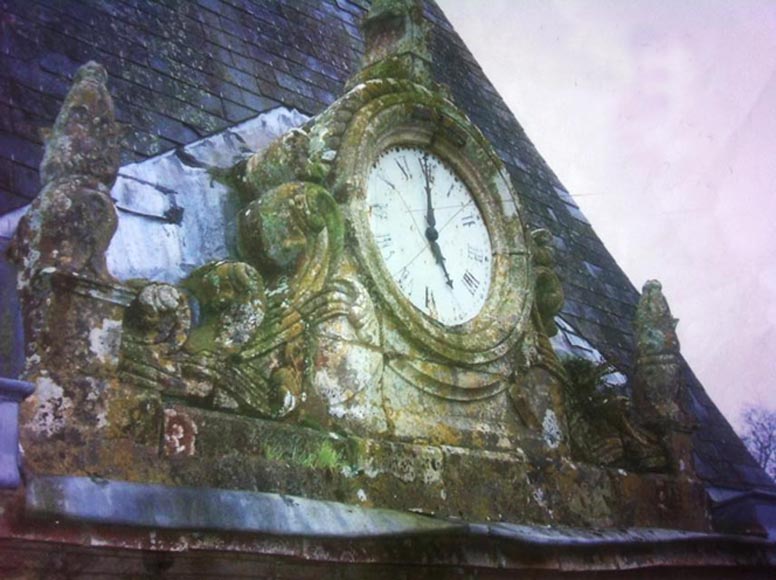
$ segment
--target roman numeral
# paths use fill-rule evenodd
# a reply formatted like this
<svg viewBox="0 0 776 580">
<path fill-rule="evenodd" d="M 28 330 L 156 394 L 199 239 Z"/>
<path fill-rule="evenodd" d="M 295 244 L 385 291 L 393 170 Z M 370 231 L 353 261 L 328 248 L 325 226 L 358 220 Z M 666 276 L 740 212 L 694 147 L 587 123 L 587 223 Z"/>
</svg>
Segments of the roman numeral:
<svg viewBox="0 0 776 580">
<path fill-rule="evenodd" d="M 400 270 L 397 279 L 398 285 L 404 288 L 406 283 L 410 280 L 410 275 L 409 270 L 405 267 Z"/>
<path fill-rule="evenodd" d="M 395 185 L 391 182 L 384 176 L 378 172 L 377 176 L 392 189 L 396 191 L 396 189 Z"/>
<path fill-rule="evenodd" d="M 406 158 L 402 156 L 401 159 L 397 159 L 396 162 L 404 177 L 408 181 L 411 179 L 412 175 Z"/>
<path fill-rule="evenodd" d="M 392 244 L 392 239 L 391 234 L 379 234 L 375 236 L 375 241 L 377 245 L 381 250 L 385 250 L 389 246 Z"/>
<path fill-rule="evenodd" d="M 476 215 L 470 214 L 469 215 L 463 216 L 461 220 L 463 226 L 470 226 L 474 225 L 477 220 L 475 216 Z"/>
<path fill-rule="evenodd" d="M 436 306 L 433 291 L 430 290 L 429 287 L 426 287 L 425 292 L 425 300 L 426 306 L 430 311 L 435 312 L 436 310 Z"/>
<path fill-rule="evenodd" d="M 462 280 L 465 286 L 472 296 L 475 294 L 480 284 L 479 280 L 472 274 L 467 270 L 464 274 Z"/>
<path fill-rule="evenodd" d="M 370 206 L 370 211 L 372 216 L 376 219 L 380 220 L 384 220 L 388 218 L 387 204 L 375 204 Z"/>
<path fill-rule="evenodd" d="M 475 261 L 479 263 L 483 263 L 486 259 L 485 252 L 480 248 L 475 247 L 469 244 L 467 250 L 467 255 L 469 259 Z"/>
</svg>

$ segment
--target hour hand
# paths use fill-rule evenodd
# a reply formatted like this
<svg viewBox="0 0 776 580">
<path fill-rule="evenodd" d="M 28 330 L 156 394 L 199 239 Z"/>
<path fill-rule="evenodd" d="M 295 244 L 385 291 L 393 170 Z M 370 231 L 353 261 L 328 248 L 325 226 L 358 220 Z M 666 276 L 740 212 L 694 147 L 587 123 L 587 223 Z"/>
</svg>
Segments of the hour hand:
<svg viewBox="0 0 776 580">
<path fill-rule="evenodd" d="M 434 240 L 430 240 L 430 246 L 435 260 L 437 264 L 441 266 L 446 280 L 446 283 L 452 290 L 453 286 L 453 282 L 446 268 L 445 263 L 445 259 L 442 254 L 441 249 L 438 243 Z"/>
</svg>

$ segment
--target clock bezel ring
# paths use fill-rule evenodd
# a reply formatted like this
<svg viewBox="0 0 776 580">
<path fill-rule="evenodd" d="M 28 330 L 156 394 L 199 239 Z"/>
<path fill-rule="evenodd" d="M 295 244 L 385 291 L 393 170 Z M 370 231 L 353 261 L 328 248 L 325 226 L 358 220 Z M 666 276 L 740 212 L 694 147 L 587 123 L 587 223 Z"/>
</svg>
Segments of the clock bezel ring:
<svg viewBox="0 0 776 580">
<path fill-rule="evenodd" d="M 335 193 L 344 203 L 347 225 L 358 262 L 371 277 L 373 291 L 407 337 L 447 359 L 470 364 L 489 362 L 502 357 L 522 335 L 529 318 L 531 267 L 526 238 L 517 200 L 502 165 L 483 136 L 450 105 L 439 106 L 447 102 L 429 95 L 430 103 L 419 103 L 418 93 L 385 95 L 368 103 L 356 112 L 344 133 L 335 169 Z M 470 320 L 459 325 L 447 326 L 425 314 L 413 305 L 390 274 L 374 240 L 368 216 L 366 186 L 371 166 L 381 153 L 393 147 L 410 147 L 424 149 L 439 157 L 463 181 L 478 207 L 490 237 L 493 254 L 490 291 L 479 313 Z"/>
</svg>

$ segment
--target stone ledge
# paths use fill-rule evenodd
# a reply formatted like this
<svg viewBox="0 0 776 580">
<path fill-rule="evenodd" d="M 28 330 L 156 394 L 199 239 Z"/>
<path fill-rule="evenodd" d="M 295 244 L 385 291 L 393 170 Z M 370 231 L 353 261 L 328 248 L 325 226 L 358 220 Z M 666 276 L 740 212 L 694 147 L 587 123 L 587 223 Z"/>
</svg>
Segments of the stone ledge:
<svg viewBox="0 0 776 580">
<path fill-rule="evenodd" d="M 497 523 L 481 524 L 431 518 L 390 510 L 377 510 L 274 494 L 171 487 L 73 477 L 33 477 L 24 493 L 13 496 L 26 507 L 5 505 L 6 521 L 0 527 L 0 554 L 14 554 L 13 570 L 51 569 L 49 541 L 56 540 L 60 545 L 58 562 L 71 556 L 83 575 L 109 563 L 141 568 L 110 569 L 122 573 L 142 571 L 143 565 L 162 564 L 179 573 L 207 559 L 210 572 L 216 575 L 238 562 L 248 560 L 270 577 L 276 577 L 278 566 L 308 572 L 313 568 L 316 578 L 385 577 L 383 567 L 404 571 L 414 578 L 462 577 L 477 570 L 477 577 L 513 577 L 517 570 L 531 578 L 552 578 L 562 571 L 565 578 L 590 577 L 590 573 L 617 573 L 617 577 L 646 578 L 651 573 L 662 578 L 737 578 L 770 577 L 776 567 L 776 543 L 756 538 L 649 528 L 611 529 L 585 529 Z M 355 574 L 343 577 L 343 566 Z M 12 522 L 7 515 L 16 512 Z"/>
<path fill-rule="evenodd" d="M 344 504 L 269 493 L 237 491 L 207 488 L 187 488 L 104 480 L 93 478 L 60 476 L 31 478 L 26 487 L 26 514 L 32 517 L 96 524 L 138 526 L 150 528 L 262 533 L 283 536 L 334 537 L 364 537 L 454 530 L 462 525 L 400 511 L 363 508 Z"/>
</svg>

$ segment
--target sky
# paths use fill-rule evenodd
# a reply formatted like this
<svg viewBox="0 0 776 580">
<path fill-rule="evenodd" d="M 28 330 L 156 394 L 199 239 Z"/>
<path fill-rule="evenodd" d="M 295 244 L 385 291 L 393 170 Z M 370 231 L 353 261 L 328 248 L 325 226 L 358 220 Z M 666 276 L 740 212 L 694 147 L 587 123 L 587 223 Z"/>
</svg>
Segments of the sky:
<svg viewBox="0 0 776 580">
<path fill-rule="evenodd" d="M 776 108 L 776 0 L 436 0 L 550 166 L 576 200 L 602 241 L 638 289 L 650 278 L 659 279 L 676 319 L 683 354 L 717 405 L 734 425 L 738 425 L 742 408 L 750 404 L 776 409 Z"/>
</svg>

